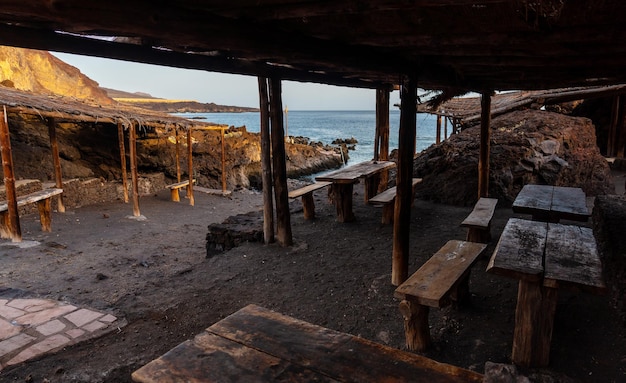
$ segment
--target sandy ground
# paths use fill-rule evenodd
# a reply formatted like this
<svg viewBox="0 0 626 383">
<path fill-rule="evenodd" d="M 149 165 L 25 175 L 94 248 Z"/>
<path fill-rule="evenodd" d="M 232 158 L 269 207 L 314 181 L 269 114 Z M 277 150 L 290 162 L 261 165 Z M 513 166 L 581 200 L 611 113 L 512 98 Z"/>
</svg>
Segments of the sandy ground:
<svg viewBox="0 0 626 383">
<path fill-rule="evenodd" d="M 261 209 L 261 194 L 248 191 L 234 192 L 231 198 L 196 193 L 196 206 L 171 202 L 167 191 L 141 199 L 141 212 L 148 220 L 131 220 L 132 206 L 120 202 L 84 207 L 53 216 L 53 233 L 41 233 L 36 214 L 22 218 L 24 240 L 40 241 L 40 245 L 28 248 L 14 248 L 7 241 L 0 242 L 0 287 L 22 290 L 30 296 L 57 299 L 106 311 L 128 320 L 128 325 L 112 333 L 0 372 L 1 382 L 129 382 L 131 372 L 250 302 L 304 320 L 402 349 L 405 345 L 402 322 L 390 282 L 392 227 L 380 224 L 381 209 L 363 204 L 362 190 L 357 186 L 355 200 L 356 223 L 336 223 L 334 207 L 328 203 L 324 191 L 318 192 L 316 202 L 317 220 L 305 222 L 300 211 L 291 216 L 295 245 L 289 248 L 251 243 L 207 259 L 205 248 L 207 226 L 235 214 Z M 538 382 L 626 382 L 626 332 L 609 305 L 608 297 L 561 292 L 555 320 L 550 368 L 523 372 Z M 424 355 L 434 359 L 482 372 L 486 361 L 509 363 L 517 288 L 517 281 L 485 273 L 488 257 L 479 260 L 471 276 L 472 306 L 431 310 L 431 329 L 435 347 Z M 449 239 L 465 239 L 465 230 L 458 226 L 472 208 L 448 206 L 417 200 L 412 210 L 410 272 L 415 270 Z M 498 208 L 493 225 L 494 240 L 486 252 L 489 256 L 507 219 L 513 216 L 510 208 Z"/>
</svg>

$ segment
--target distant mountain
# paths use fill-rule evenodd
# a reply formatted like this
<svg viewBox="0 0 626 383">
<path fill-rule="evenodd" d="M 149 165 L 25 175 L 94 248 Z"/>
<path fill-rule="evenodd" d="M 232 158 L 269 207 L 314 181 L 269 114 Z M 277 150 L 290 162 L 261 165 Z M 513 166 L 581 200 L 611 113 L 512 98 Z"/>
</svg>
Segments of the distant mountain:
<svg viewBox="0 0 626 383">
<path fill-rule="evenodd" d="M 89 102 L 104 105 L 111 105 L 115 103 L 97 83 L 80 72 L 80 70 L 62 61 L 48 52 L 28 49 L 0 46 L 0 85 L 39 94 L 53 94 L 85 100 Z"/>
<path fill-rule="evenodd" d="M 202 103 L 190 100 L 174 100 L 158 98 L 154 97 L 149 94 L 141 92 L 133 92 L 135 93 L 106 88 L 102 88 L 107 92 L 108 96 L 120 103 L 151 110 L 169 113 L 205 113 L 228 112 L 240 112 L 259 111 L 255 108 L 220 105 L 213 103 Z"/>
<path fill-rule="evenodd" d="M 108 106 L 121 103 L 152 110 L 169 113 L 182 112 L 236 112 L 255 111 L 259 109 L 245 107 L 218 105 L 214 103 L 201 103 L 189 100 L 168 100 L 157 98 L 143 92 L 129 92 L 105 88 L 101 88 L 98 83 L 81 73 L 79 69 L 64 62 L 48 52 L 14 47 L 0 46 L 0 86 L 9 87 L 38 94 L 52 94 L 84 100 L 90 103 Z"/>
</svg>

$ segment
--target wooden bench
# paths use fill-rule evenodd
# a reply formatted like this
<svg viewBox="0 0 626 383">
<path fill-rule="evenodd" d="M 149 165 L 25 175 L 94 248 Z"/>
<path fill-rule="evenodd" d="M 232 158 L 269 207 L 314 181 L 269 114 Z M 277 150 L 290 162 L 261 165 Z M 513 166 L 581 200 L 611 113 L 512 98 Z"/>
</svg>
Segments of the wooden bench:
<svg viewBox="0 0 626 383">
<path fill-rule="evenodd" d="M 391 224 L 393 221 L 394 211 L 395 205 L 394 205 L 396 193 L 396 185 L 371 198 L 368 202 L 373 205 L 382 205 L 383 207 L 382 220 L 380 221 L 384 224 Z M 414 200 L 415 190 L 416 185 L 420 183 L 423 180 L 420 178 L 413 178 L 412 181 L 412 200 Z"/>
<path fill-rule="evenodd" d="M 425 351 L 431 343 L 428 319 L 429 307 L 445 307 L 453 301 L 461 303 L 469 297 L 469 282 L 470 268 L 487 246 L 486 244 L 455 240 L 449 241 L 439 250 L 411 276 L 395 290 L 395 297 L 401 299 L 399 307 L 404 322 L 406 345 L 409 350 Z"/>
<path fill-rule="evenodd" d="M 44 189 L 25 195 L 17 197 L 17 206 L 20 207 L 33 203 L 37 203 L 42 231 L 47 232 L 51 232 L 51 198 L 54 196 L 62 193 L 64 189 L 54 188 L 49 189 Z M 0 203 L 0 238 L 11 238 L 11 232 L 9 226 L 8 201 L 4 201 Z"/>
<path fill-rule="evenodd" d="M 490 231 L 491 221 L 493 217 L 498 200 L 496 199 L 483 197 L 478 200 L 469 216 L 460 225 L 468 228 L 467 237 L 467 241 L 483 243 L 488 243 L 491 239 L 491 235 Z"/>
<path fill-rule="evenodd" d="M 179 190 L 184 187 L 189 187 L 189 180 L 185 180 L 180 182 L 168 185 L 166 185 L 166 188 L 169 188 L 171 192 L 171 200 L 175 202 L 179 202 L 180 201 Z M 194 178 L 193 182 L 195 183 L 196 181 Z"/>
<path fill-rule="evenodd" d="M 328 186 L 332 184 L 332 182 L 323 181 L 321 182 L 317 182 L 289 192 L 288 197 L 292 199 L 302 197 L 302 201 L 304 217 L 306 219 L 315 219 L 315 208 L 313 196 L 313 192 L 317 190 Z"/>
</svg>

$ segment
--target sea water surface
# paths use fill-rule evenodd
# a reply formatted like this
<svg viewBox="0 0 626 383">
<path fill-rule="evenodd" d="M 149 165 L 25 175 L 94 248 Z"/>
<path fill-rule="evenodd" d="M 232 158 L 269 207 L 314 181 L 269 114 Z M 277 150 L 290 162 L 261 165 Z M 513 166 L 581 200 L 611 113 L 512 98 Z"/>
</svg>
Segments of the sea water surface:
<svg viewBox="0 0 626 383">
<path fill-rule="evenodd" d="M 354 151 L 350 151 L 348 164 L 352 164 L 373 159 L 374 150 L 376 111 L 289 111 L 283 114 L 286 135 L 307 137 L 314 142 L 320 141 L 325 144 L 330 144 L 336 139 L 354 138 L 358 141 Z M 186 118 L 202 118 L 202 121 L 238 127 L 245 126 L 249 132 L 260 132 L 260 116 L 258 112 L 246 112 L 244 113 L 185 113 L 176 115 Z M 419 113 L 417 117 L 417 131 L 416 149 L 419 153 L 435 142 L 436 134 L 436 117 L 432 115 Z M 398 136 L 400 112 L 393 109 L 390 113 L 390 151 L 398 148 Z"/>
</svg>

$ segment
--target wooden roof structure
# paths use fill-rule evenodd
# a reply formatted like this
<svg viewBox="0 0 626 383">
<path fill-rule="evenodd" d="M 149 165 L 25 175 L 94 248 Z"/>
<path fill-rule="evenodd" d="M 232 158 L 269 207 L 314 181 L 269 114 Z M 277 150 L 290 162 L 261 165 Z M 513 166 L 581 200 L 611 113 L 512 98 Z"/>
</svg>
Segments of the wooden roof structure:
<svg viewBox="0 0 626 383">
<path fill-rule="evenodd" d="M 622 21 L 626 11 L 626 2 L 619 0 L 594 1 L 532 0 L 375 0 L 366 2 L 353 0 L 324 1 L 320 0 L 208 0 L 175 0 L 164 2 L 140 0 L 112 0 L 103 2 L 75 0 L 4 0 L 0 9 L 0 44 L 14 46 L 112 58 L 186 68 L 358 87 L 377 88 L 399 84 L 399 76 L 410 75 L 416 78 L 420 88 L 442 90 L 456 95 L 468 91 L 545 89 L 626 83 L 626 24 Z"/>
<path fill-rule="evenodd" d="M 37 115 L 43 118 L 51 118 L 58 122 L 94 122 L 115 124 L 120 123 L 127 127 L 133 124 L 148 127 L 167 129 L 176 127 L 186 129 L 204 130 L 209 129 L 225 129 L 229 127 L 194 121 L 160 112 L 156 112 L 146 109 L 138 108 L 121 104 L 111 105 L 97 105 L 88 103 L 84 101 L 62 96 L 37 94 L 0 86 L 0 104 L 7 106 L 7 112 L 12 112 L 24 114 Z"/>
<path fill-rule="evenodd" d="M 613 96 L 626 93 L 626 84 L 609 86 L 593 87 L 581 87 L 531 91 L 510 92 L 493 95 L 491 99 L 491 117 L 506 113 L 520 107 L 529 106 L 533 104 L 546 105 L 591 98 Z M 418 104 L 418 112 L 438 115 L 456 119 L 460 125 L 479 123 L 481 116 L 481 97 L 457 97 L 441 103 L 427 102 Z"/>
</svg>

